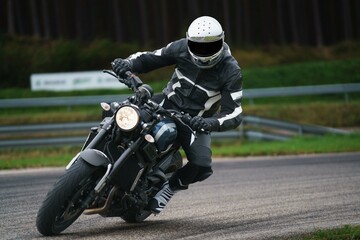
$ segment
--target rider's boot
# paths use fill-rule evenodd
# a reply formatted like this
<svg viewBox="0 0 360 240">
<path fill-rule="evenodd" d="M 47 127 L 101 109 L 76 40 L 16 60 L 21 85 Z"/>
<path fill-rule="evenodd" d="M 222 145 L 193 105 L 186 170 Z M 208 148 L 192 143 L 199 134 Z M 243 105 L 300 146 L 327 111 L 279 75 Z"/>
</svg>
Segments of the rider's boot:
<svg viewBox="0 0 360 240">
<path fill-rule="evenodd" d="M 188 183 L 187 185 L 183 184 L 179 177 L 177 173 L 175 173 L 171 178 L 162 185 L 159 191 L 150 201 L 149 203 L 149 207 L 152 212 L 156 214 L 160 213 L 165 207 L 168 203 L 175 193 L 181 190 L 185 190 L 188 189 Z"/>
<path fill-rule="evenodd" d="M 148 206 L 153 213 L 157 214 L 161 212 L 165 207 L 175 193 L 180 190 L 184 190 L 188 189 L 189 184 L 200 181 L 202 181 L 209 177 L 212 173 L 211 167 L 206 167 L 198 166 L 194 164 L 188 163 L 182 168 L 175 172 L 170 179 L 163 184 L 159 191 L 150 201 Z"/>
<path fill-rule="evenodd" d="M 149 207 L 152 212 L 156 214 L 160 213 L 165 207 L 175 193 L 170 187 L 168 181 L 166 181 L 162 186 L 158 193 L 151 199 L 149 203 Z"/>
</svg>

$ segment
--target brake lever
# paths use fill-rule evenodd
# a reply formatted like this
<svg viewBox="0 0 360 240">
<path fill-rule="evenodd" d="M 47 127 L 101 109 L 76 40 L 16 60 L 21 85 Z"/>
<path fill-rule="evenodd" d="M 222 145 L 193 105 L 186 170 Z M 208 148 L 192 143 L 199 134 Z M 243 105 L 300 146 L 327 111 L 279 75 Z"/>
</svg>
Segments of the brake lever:
<svg viewBox="0 0 360 240">
<path fill-rule="evenodd" d="M 109 74 L 114 77 L 117 78 L 120 83 L 124 84 L 128 87 L 130 88 L 130 86 L 128 86 L 128 84 L 125 79 L 124 79 L 120 77 L 115 73 L 113 71 L 107 70 L 103 70 L 103 72 Z"/>
<path fill-rule="evenodd" d="M 119 79 L 119 78 L 113 71 L 107 70 L 104 69 L 103 72 L 106 73 L 107 73 L 113 76 L 114 77 Z"/>
<path fill-rule="evenodd" d="M 194 135 L 195 139 L 197 138 L 196 133 L 196 131 L 195 131 L 190 127 L 188 123 L 190 122 L 191 118 L 192 117 L 188 114 L 180 113 L 174 110 L 172 113 L 170 109 L 171 116 L 174 120 L 178 122 L 182 125 L 189 129 L 192 133 Z M 183 120 L 184 118 L 185 120 L 185 121 Z"/>
<path fill-rule="evenodd" d="M 193 130 L 189 125 L 192 118 L 187 112 L 186 114 L 182 112 L 181 114 L 181 118 L 180 120 L 184 123 L 182 124 L 187 125 L 194 133 L 197 132 Z M 203 129 L 200 129 L 200 132 L 208 134 L 211 132 Z"/>
<path fill-rule="evenodd" d="M 138 90 L 138 89 L 143 83 L 140 78 L 131 72 L 130 71 L 126 71 L 128 72 L 125 72 L 125 76 L 126 78 L 125 82 L 129 82 L 130 87 L 129 85 L 128 87 L 132 89 L 134 92 Z"/>
</svg>

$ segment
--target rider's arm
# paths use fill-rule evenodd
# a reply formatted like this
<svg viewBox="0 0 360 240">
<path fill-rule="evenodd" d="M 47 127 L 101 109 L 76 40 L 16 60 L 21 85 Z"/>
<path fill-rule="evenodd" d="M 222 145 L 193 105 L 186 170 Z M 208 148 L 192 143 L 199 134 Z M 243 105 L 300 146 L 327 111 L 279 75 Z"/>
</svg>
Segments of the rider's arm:
<svg viewBox="0 0 360 240">
<path fill-rule="evenodd" d="M 175 64 L 176 62 L 176 57 L 174 57 L 178 55 L 180 49 L 178 48 L 182 46 L 180 41 L 184 40 L 179 40 L 168 44 L 167 46 L 152 52 L 138 52 L 129 56 L 126 60 L 129 60 L 131 66 L 131 70 L 135 73 L 144 73 L 163 67 Z"/>
<path fill-rule="evenodd" d="M 221 95 L 222 95 L 221 102 L 221 112 L 215 116 L 214 116 L 219 123 L 219 127 L 217 131 L 224 131 L 236 128 L 241 124 L 242 120 L 242 109 L 241 105 L 242 93 L 242 78 L 241 71 L 239 68 L 237 72 L 236 70 L 230 77 L 223 89 Z"/>
</svg>

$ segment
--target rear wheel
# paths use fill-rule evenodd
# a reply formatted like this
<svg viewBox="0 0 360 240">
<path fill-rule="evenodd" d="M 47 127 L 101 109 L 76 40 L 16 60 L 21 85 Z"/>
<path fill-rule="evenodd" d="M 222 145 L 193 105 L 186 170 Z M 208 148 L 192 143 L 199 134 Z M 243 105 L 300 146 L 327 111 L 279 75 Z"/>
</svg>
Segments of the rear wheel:
<svg viewBox="0 0 360 240">
<path fill-rule="evenodd" d="M 52 190 L 49 191 L 38 212 L 36 223 L 38 231 L 45 236 L 54 235 L 58 234 L 63 231 L 68 227 L 81 215 L 84 210 L 81 206 L 83 202 L 96 185 L 97 182 L 101 177 L 104 172 L 103 168 L 96 167 L 92 166 L 85 162 L 79 160 L 73 164 L 73 165 L 55 184 Z"/>
</svg>

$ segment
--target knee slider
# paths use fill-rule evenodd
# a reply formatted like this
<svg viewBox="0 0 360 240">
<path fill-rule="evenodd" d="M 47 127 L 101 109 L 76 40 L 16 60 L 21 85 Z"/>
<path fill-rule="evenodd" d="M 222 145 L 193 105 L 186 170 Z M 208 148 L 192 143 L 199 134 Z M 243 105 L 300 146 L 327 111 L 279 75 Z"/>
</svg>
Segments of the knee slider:
<svg viewBox="0 0 360 240">
<path fill-rule="evenodd" d="M 171 177 L 170 182 L 170 186 L 175 188 L 176 189 L 183 189 L 189 185 L 189 184 L 205 180 L 206 179 L 211 176 L 213 172 L 211 167 L 204 167 L 188 162 L 184 167 L 180 169 Z"/>
<path fill-rule="evenodd" d="M 197 177 L 196 175 L 195 181 L 202 181 L 206 179 L 212 175 L 213 173 L 212 168 L 210 167 L 201 167 L 200 165 L 198 172 Z"/>
</svg>

